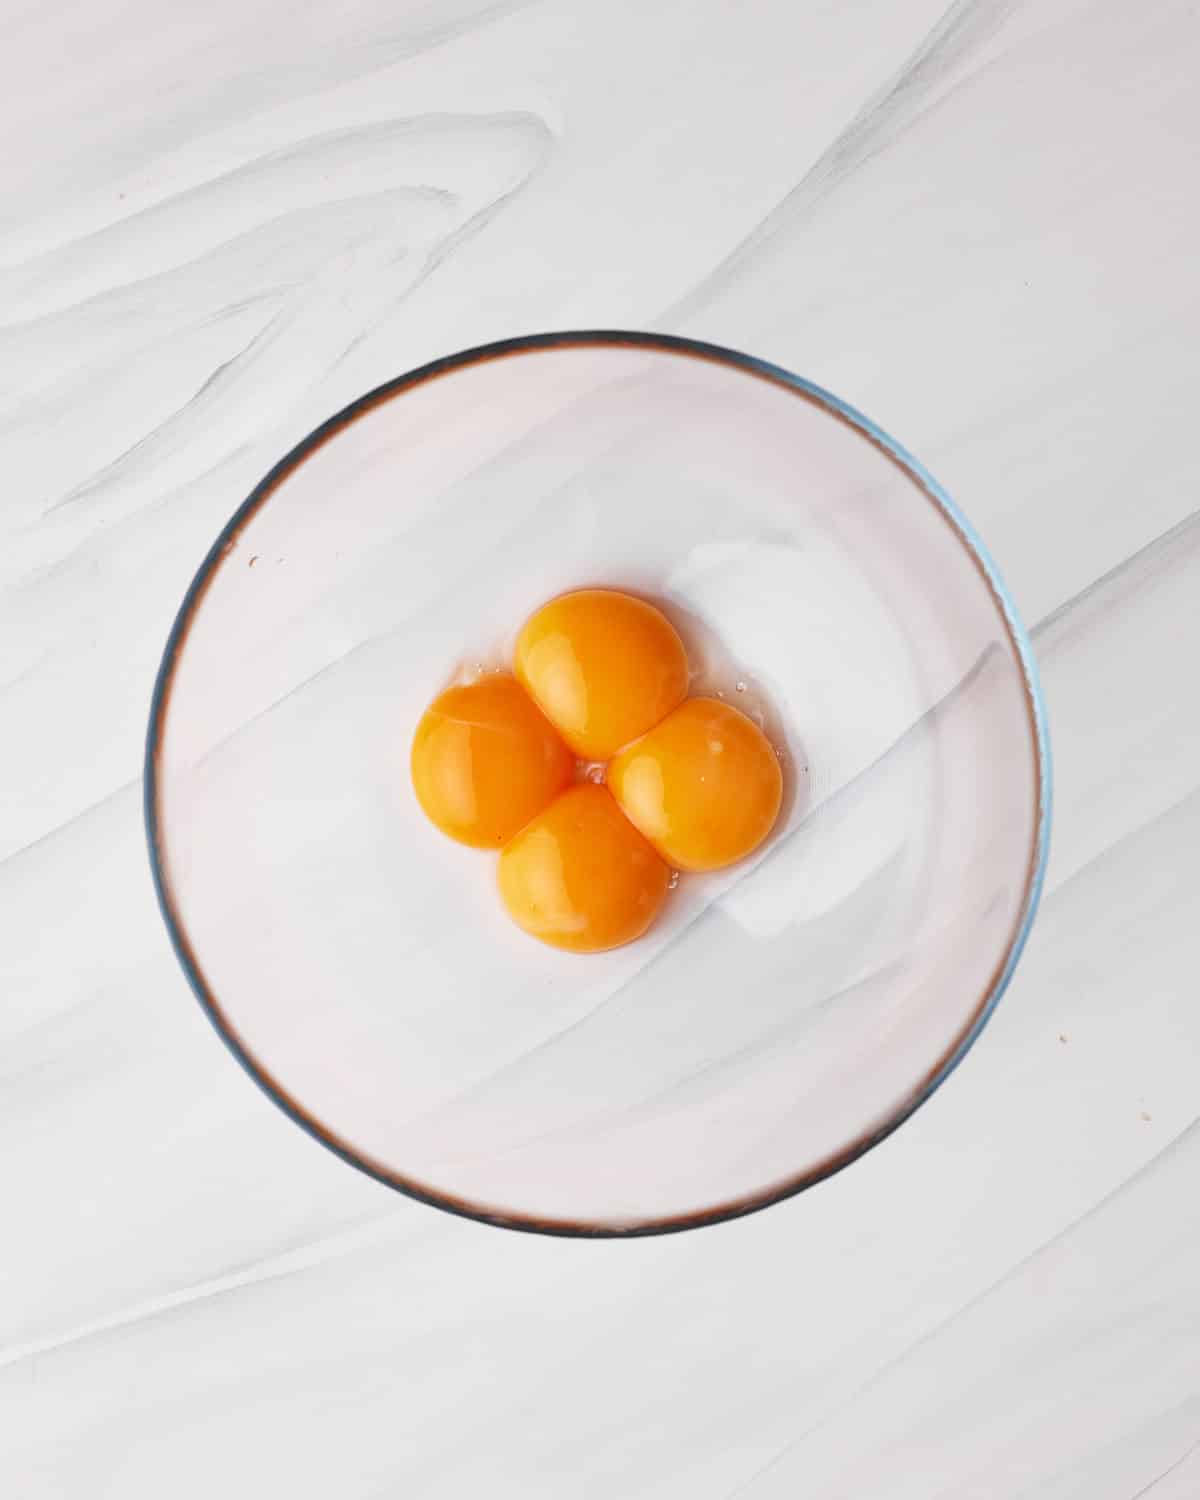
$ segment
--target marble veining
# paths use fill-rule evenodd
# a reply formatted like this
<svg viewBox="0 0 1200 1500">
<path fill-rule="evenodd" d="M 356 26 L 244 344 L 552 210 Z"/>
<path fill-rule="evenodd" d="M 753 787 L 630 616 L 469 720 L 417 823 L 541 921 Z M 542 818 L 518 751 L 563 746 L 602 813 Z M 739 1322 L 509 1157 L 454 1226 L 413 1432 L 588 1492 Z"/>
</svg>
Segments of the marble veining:
<svg viewBox="0 0 1200 1500">
<path fill-rule="evenodd" d="M 819 1497 L 823 1500 L 1186 1500 L 1200 1492 L 1200 1309 L 1194 848 L 1200 840 L 1200 532 L 1194 423 L 1200 221 L 1192 186 L 1200 153 L 1200 18 L 1188 0 L 993 0 L 820 2 L 363 0 L 302 16 L 284 5 L 167 7 L 14 8 L 1 22 L 0 301 L 0 1181 L 0 1492 L 26 1500 L 270 1492 L 355 1497 Z M 191 1000 L 154 907 L 141 830 L 140 760 L 150 685 L 175 607 L 214 534 L 272 461 L 330 411 L 405 367 L 494 337 L 569 326 L 656 326 L 749 349 L 832 388 L 900 436 L 958 499 L 986 540 L 1034 633 L 1055 739 L 1057 820 L 1043 909 L 1018 975 L 978 1047 L 922 1112 L 851 1170 L 764 1214 L 689 1236 L 581 1245 L 500 1233 L 404 1201 L 320 1151 L 245 1081 Z"/>
</svg>

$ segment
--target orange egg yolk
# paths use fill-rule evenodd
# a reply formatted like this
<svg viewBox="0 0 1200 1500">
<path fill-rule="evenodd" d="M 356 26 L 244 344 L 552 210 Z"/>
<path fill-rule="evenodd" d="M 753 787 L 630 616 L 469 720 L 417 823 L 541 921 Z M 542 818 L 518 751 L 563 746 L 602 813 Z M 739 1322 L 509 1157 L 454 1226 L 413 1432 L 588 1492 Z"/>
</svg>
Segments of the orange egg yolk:
<svg viewBox="0 0 1200 1500">
<path fill-rule="evenodd" d="M 743 858 L 760 844 L 774 825 L 782 800 L 782 777 L 777 755 L 761 730 L 747 717 L 716 698 L 693 698 L 682 704 L 640 739 L 617 755 L 608 768 L 608 785 L 626 815 L 673 867 L 690 872 L 713 871 Z"/>
<path fill-rule="evenodd" d="M 525 624 L 518 639 L 514 664 L 516 675 L 573 751 L 582 759 L 602 761 L 653 726 L 685 699 L 689 678 L 686 650 L 672 625 L 660 611 L 641 599 L 612 590 L 588 589 L 561 595 L 538 610 Z"/>
<path fill-rule="evenodd" d="M 665 862 L 624 816 L 605 787 L 585 782 L 568 790 L 523 828 L 504 849 L 499 860 L 499 887 L 508 912 L 520 927 L 546 944 L 577 952 L 593 952 L 617 947 L 641 936 L 650 927 L 666 896 L 671 874 Z"/>
<path fill-rule="evenodd" d="M 417 727 L 410 755 L 413 788 L 425 813 L 438 828 L 461 843 L 484 848 L 500 848 L 574 779 L 575 759 L 519 683 L 510 675 L 493 675 L 472 684 L 450 688 L 436 697 Z"/>
</svg>

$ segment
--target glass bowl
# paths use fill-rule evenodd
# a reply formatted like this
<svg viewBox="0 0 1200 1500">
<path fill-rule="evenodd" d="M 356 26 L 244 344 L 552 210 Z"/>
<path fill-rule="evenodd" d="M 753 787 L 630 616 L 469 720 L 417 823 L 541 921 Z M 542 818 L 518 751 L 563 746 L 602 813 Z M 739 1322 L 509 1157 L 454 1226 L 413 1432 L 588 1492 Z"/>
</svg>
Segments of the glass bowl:
<svg viewBox="0 0 1200 1500">
<path fill-rule="evenodd" d="M 388 383 L 334 416 L 278 463 L 234 515 L 201 565 L 171 632 L 152 701 L 145 778 L 147 829 L 159 900 L 182 967 L 212 1022 L 246 1070 L 297 1123 L 357 1167 L 414 1197 L 497 1224 L 566 1234 L 627 1235 L 679 1229 L 741 1214 L 787 1196 L 845 1166 L 901 1123 L 961 1061 L 1008 984 L 1034 915 L 1048 846 L 1049 774 L 1044 712 L 1029 643 L 994 568 L 961 512 L 925 470 L 873 423 L 813 384 L 742 353 L 649 333 L 586 332 L 526 337 L 448 357 Z M 696 684 L 758 715 L 782 754 L 788 795 L 776 832 L 752 858 L 716 876 L 682 878 L 651 933 L 623 949 L 585 957 L 543 948 L 509 923 L 495 889 L 495 857 L 449 843 L 419 813 L 407 774 L 411 732 L 428 701 L 456 675 L 501 663 L 523 618 L 556 592 L 592 584 L 628 589 L 660 602 L 691 649 Z"/>
</svg>

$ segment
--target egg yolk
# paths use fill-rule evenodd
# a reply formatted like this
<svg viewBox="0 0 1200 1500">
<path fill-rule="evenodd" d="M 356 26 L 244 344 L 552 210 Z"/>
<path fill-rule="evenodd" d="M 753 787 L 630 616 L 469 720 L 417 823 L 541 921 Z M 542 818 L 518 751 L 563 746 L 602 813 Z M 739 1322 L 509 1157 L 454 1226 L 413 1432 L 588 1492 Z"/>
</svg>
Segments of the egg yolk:
<svg viewBox="0 0 1200 1500">
<path fill-rule="evenodd" d="M 523 828 L 504 849 L 499 859 L 499 886 L 506 908 L 517 925 L 546 944 L 577 952 L 594 952 L 616 947 L 640 937 L 650 926 L 665 899 L 671 874 L 666 864 L 624 816 L 605 787 L 585 782 L 568 790 Z"/>
<path fill-rule="evenodd" d="M 625 814 L 673 867 L 690 872 L 710 871 L 729 865 L 751 853 L 769 833 L 778 815 L 782 796 L 782 778 L 778 759 L 769 741 L 752 721 L 723 702 L 710 698 L 693 698 L 682 704 L 638 741 L 622 751 L 608 767 L 608 785 Z"/>
<path fill-rule="evenodd" d="M 411 770 L 414 789 L 423 811 L 440 830 L 462 843 L 483 848 L 500 848 L 574 778 L 574 758 L 526 692 L 511 675 L 493 675 L 472 684 L 450 688 L 437 697 L 421 719 L 412 743 Z"/>
<path fill-rule="evenodd" d="M 525 624 L 517 642 L 514 665 L 517 676 L 574 752 L 585 760 L 606 760 L 625 744 L 648 730 L 685 699 L 690 678 L 684 645 L 665 615 L 643 600 L 612 590 L 588 589 L 565 594 L 543 606 Z"/>
</svg>

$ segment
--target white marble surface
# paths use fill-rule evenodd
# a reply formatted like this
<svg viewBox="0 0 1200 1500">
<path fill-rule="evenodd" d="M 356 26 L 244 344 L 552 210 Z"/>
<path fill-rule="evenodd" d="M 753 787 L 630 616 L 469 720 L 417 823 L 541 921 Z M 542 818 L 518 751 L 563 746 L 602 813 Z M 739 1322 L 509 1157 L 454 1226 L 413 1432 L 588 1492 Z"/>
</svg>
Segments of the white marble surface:
<svg viewBox="0 0 1200 1500">
<path fill-rule="evenodd" d="M 1200 1022 L 1195 854 L 1200 838 L 1200 459 L 1193 434 L 1200 319 L 1200 15 L 1192 1 L 889 0 L 352 1 L 333 7 L 100 3 L 0 11 L 0 453 L 0 1186 L 0 1494 L 17 1497 L 456 1496 L 921 1500 L 1185 1500 L 1200 1493 Z M 208 542 L 263 469 L 319 418 L 385 377 L 446 351 L 533 328 L 648 325 L 757 351 L 834 388 L 902 437 L 965 504 L 1034 627 L 1055 734 L 1058 815 L 1045 904 L 1018 978 L 971 1058 L 905 1128 L 847 1173 L 765 1214 L 691 1235 L 630 1243 L 568 1243 L 494 1231 L 403 1201 L 320 1151 L 247 1083 L 191 1001 L 152 900 L 140 822 L 140 748 L 152 676 L 174 608 Z"/>
</svg>

